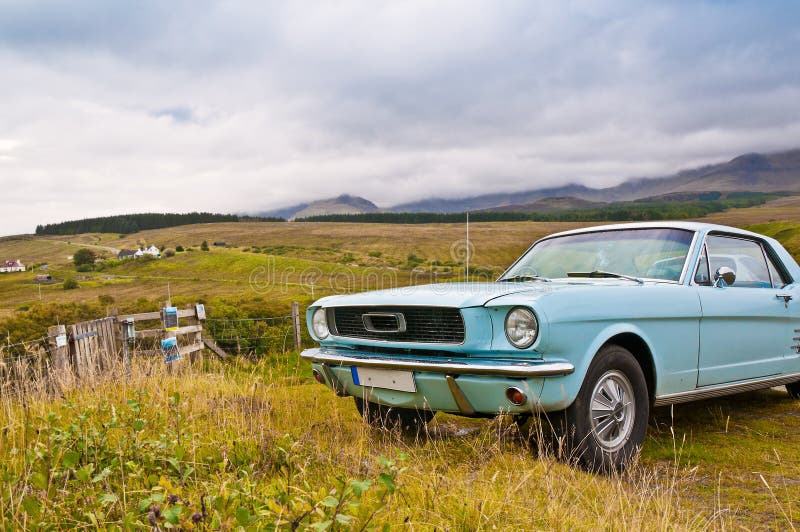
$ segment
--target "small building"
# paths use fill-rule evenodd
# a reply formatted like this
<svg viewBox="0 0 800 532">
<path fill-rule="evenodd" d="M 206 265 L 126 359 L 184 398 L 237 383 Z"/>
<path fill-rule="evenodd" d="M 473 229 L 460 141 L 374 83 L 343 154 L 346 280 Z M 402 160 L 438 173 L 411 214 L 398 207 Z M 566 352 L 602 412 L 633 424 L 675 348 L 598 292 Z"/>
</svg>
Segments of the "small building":
<svg viewBox="0 0 800 532">
<path fill-rule="evenodd" d="M 155 246 L 151 245 L 151 246 L 144 249 L 140 249 L 135 252 L 134 257 L 137 258 L 141 257 L 145 255 L 149 255 L 156 258 L 160 258 L 161 254 L 159 249 Z"/>
<path fill-rule="evenodd" d="M 134 250 L 122 249 L 118 254 L 117 258 L 120 260 L 134 259 L 136 256 L 136 250 Z"/>
<path fill-rule="evenodd" d="M 51 275 L 49 274 L 42 274 L 40 275 L 36 275 L 34 279 L 35 283 L 47 283 L 52 281 L 53 279 Z"/>
<path fill-rule="evenodd" d="M 213 245 L 216 247 L 225 247 L 227 246 L 226 242 L 222 241 L 218 241 L 213 243 Z"/>
<path fill-rule="evenodd" d="M 6 260 L 0 264 L 0 273 L 21 272 L 25 272 L 26 268 L 18 258 L 14 260 Z"/>
</svg>

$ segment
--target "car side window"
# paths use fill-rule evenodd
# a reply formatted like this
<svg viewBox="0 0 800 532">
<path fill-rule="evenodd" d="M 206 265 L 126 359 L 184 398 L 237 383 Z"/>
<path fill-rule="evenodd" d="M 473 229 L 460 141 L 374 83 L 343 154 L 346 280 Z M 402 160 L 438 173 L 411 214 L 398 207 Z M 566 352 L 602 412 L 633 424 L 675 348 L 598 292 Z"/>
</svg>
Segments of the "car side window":
<svg viewBox="0 0 800 532">
<path fill-rule="evenodd" d="M 711 277 L 721 267 L 728 267 L 736 273 L 736 279 L 733 286 L 748 288 L 771 288 L 772 284 L 765 256 L 760 243 L 744 239 L 713 235 L 707 238 L 707 246 Z"/>
<path fill-rule="evenodd" d="M 773 285 L 774 288 L 782 288 L 788 284 L 787 280 L 777 267 L 773 260 L 771 256 L 767 255 L 767 262 Z"/>
<path fill-rule="evenodd" d="M 711 281 L 706 248 L 704 245 L 701 252 L 696 270 L 694 280 L 695 284 L 703 286 L 711 286 Z"/>
</svg>

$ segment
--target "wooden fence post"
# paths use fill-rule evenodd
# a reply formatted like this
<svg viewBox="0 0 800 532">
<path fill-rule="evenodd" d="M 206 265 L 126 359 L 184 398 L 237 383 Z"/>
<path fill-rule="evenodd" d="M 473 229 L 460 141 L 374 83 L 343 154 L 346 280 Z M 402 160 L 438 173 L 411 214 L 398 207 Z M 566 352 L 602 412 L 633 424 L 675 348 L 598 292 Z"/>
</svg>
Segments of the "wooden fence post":
<svg viewBox="0 0 800 532">
<path fill-rule="evenodd" d="M 298 302 L 293 301 L 291 305 L 291 315 L 293 332 L 294 348 L 296 350 L 300 350 L 302 338 L 301 333 L 300 325 L 299 306 Z"/>
<path fill-rule="evenodd" d="M 66 325 L 56 325 L 48 328 L 48 342 L 51 354 L 53 366 L 58 383 L 63 386 L 71 384 L 73 375 L 70 360 L 69 346 L 66 337 Z"/>
</svg>

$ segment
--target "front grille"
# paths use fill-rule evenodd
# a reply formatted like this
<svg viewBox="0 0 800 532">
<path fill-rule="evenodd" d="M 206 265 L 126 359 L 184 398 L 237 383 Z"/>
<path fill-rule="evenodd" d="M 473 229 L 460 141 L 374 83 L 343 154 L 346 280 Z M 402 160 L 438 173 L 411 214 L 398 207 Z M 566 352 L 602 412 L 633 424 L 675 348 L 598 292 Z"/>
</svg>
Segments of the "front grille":
<svg viewBox="0 0 800 532">
<path fill-rule="evenodd" d="M 463 344 L 465 337 L 465 329 L 460 310 L 456 308 L 424 307 L 382 307 L 335 307 L 329 310 L 329 321 L 332 326 L 332 332 L 336 335 L 345 337 L 388 341 L 426 343 Z M 402 314 L 405 324 L 405 331 L 397 331 L 398 320 L 393 317 L 375 316 L 375 314 L 383 315 Z M 370 330 L 366 329 L 363 314 L 372 314 Z"/>
</svg>

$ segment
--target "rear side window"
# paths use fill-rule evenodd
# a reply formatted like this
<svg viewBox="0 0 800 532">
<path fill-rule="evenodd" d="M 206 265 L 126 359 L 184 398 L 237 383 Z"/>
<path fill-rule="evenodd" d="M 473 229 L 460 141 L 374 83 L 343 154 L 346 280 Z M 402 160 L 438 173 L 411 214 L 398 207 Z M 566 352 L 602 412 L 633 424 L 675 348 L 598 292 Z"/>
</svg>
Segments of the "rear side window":
<svg viewBox="0 0 800 532">
<path fill-rule="evenodd" d="M 729 267 L 736 273 L 735 287 L 756 288 L 771 288 L 772 284 L 768 265 L 761 244 L 756 241 L 713 235 L 707 238 L 707 248 L 711 277 L 721 267 Z"/>
<path fill-rule="evenodd" d="M 789 282 L 785 276 L 780 270 L 775 263 L 772 258 L 768 254 L 767 258 L 767 262 L 773 285 L 774 288 L 781 288 L 787 285 Z"/>
</svg>

